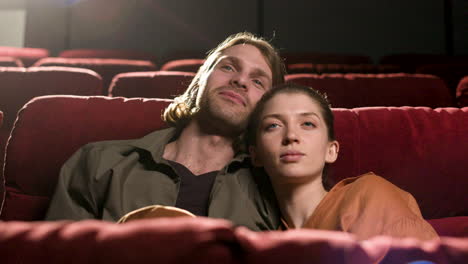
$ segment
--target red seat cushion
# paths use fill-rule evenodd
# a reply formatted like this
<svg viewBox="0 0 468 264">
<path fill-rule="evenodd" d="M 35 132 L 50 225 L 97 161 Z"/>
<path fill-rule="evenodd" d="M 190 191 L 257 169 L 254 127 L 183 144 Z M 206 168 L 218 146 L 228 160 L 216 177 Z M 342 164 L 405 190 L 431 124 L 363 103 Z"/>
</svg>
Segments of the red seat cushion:
<svg viewBox="0 0 468 264">
<path fill-rule="evenodd" d="M 67 58 L 103 58 L 116 59 L 139 60 L 148 60 L 156 64 L 157 58 L 152 54 L 137 51 L 127 50 L 118 50 L 96 49 L 71 49 L 69 50 L 65 50 L 61 52 L 58 57 Z"/>
<path fill-rule="evenodd" d="M 202 59 L 181 59 L 179 60 L 174 60 L 167 62 L 162 66 L 161 67 L 161 71 L 175 71 L 188 72 L 192 72 L 196 73 L 206 60 Z"/>
</svg>

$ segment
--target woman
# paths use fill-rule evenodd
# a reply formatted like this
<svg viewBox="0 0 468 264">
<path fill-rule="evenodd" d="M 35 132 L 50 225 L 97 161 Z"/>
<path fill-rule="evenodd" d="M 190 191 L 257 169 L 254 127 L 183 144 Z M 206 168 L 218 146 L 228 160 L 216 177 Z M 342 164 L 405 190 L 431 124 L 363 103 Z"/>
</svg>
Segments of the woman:
<svg viewBox="0 0 468 264">
<path fill-rule="evenodd" d="M 308 228 L 343 231 L 355 234 L 358 239 L 365 239 L 378 235 L 388 235 L 396 237 L 415 237 L 421 239 L 437 238 L 436 232 L 422 217 L 415 199 L 410 194 L 371 172 L 357 177 L 344 179 L 328 191 L 324 186 L 327 164 L 333 163 L 338 157 L 339 145 L 334 136 L 333 114 L 326 99 L 312 88 L 289 84 L 284 84 L 268 91 L 258 103 L 250 118 L 246 134 L 247 144 L 254 166 L 263 167 L 269 177 L 281 211 L 284 229 L 295 228 Z"/>
</svg>

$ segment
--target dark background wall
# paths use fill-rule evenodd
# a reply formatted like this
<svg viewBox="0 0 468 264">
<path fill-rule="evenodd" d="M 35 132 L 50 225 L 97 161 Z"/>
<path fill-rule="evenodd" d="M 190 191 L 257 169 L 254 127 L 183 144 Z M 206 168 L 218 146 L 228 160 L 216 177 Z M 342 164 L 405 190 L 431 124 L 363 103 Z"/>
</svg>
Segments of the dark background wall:
<svg viewBox="0 0 468 264">
<path fill-rule="evenodd" d="M 369 0 L 353 1 L 337 0 L 317 1 L 295 0 L 258 0 L 254 1 L 244 0 L 233 1 L 217 0 L 56 0 L 1 0 L 5 1 L 0 8 L 13 4 L 27 9 L 27 18 L 25 38 L 25 46 L 49 48 L 53 55 L 64 49 L 79 48 L 95 48 L 139 50 L 152 53 L 162 58 L 176 52 L 185 51 L 204 53 L 230 34 L 242 31 L 249 31 L 260 34 L 273 41 L 278 48 L 286 52 L 307 51 L 371 55 L 376 60 L 385 54 L 411 52 L 468 54 L 468 5 L 466 0 Z"/>
</svg>

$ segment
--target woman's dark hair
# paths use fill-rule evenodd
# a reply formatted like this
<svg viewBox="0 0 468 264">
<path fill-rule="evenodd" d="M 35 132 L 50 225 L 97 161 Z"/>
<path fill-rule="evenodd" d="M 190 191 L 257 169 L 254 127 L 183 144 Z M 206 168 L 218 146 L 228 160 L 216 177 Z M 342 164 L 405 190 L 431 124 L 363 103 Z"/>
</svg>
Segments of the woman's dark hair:
<svg viewBox="0 0 468 264">
<path fill-rule="evenodd" d="M 259 101 L 250 116 L 245 134 L 244 136 L 247 149 L 251 146 L 256 146 L 256 138 L 260 123 L 260 119 L 266 104 L 269 101 L 275 96 L 279 94 L 295 94 L 299 93 L 307 95 L 318 104 L 324 121 L 327 128 L 328 140 L 331 141 L 335 140 L 334 127 L 334 117 L 329 103 L 325 95 L 310 87 L 300 85 L 292 83 L 285 83 L 274 87 L 265 93 Z M 325 164 L 322 179 L 325 189 L 327 189 L 327 164 Z"/>
</svg>

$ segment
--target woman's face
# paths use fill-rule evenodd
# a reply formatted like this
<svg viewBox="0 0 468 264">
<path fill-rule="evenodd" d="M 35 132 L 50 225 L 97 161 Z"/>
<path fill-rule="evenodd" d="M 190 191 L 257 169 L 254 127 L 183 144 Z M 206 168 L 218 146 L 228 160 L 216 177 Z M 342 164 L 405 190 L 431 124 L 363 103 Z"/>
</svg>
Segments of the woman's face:
<svg viewBox="0 0 468 264">
<path fill-rule="evenodd" d="M 266 103 L 263 112 L 260 116 L 256 139 L 256 146 L 250 147 L 250 152 L 255 165 L 258 166 L 263 166 L 273 181 L 280 183 L 297 182 L 306 181 L 311 178 L 321 177 L 325 163 L 331 163 L 336 160 L 338 151 L 338 143 L 335 141 L 329 141 L 327 131 L 328 131 L 319 106 L 314 100 L 304 93 L 279 93 Z"/>
</svg>

